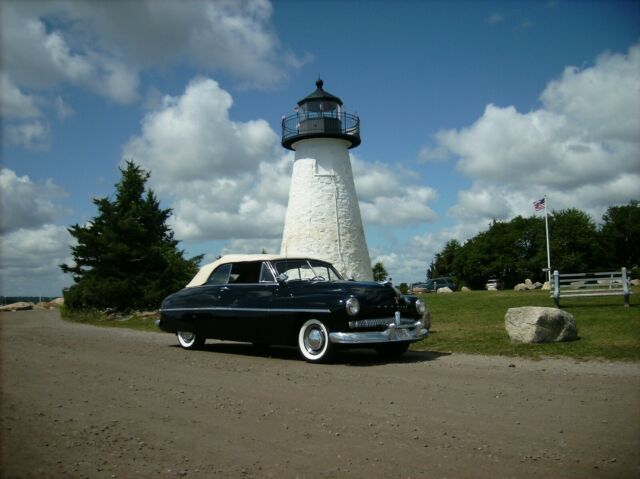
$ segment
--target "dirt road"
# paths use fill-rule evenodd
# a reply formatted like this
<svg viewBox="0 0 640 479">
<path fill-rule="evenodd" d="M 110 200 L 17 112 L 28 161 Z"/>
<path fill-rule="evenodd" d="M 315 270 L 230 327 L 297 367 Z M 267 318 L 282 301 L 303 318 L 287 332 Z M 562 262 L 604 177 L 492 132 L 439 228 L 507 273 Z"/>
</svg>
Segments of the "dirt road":
<svg viewBox="0 0 640 479">
<path fill-rule="evenodd" d="M 500 478 L 519 477 L 570 478 L 623 478 L 640 477 L 640 364 L 551 361 L 535 362 L 502 358 L 410 352 L 402 361 L 384 363 L 370 352 L 347 352 L 334 365 L 310 365 L 298 359 L 296 350 L 283 348 L 259 351 L 249 345 L 210 342 L 204 351 L 187 352 L 178 348 L 172 335 L 99 328 L 63 322 L 57 312 L 0 313 L 2 357 L 2 385 L 1 468 L 3 477 L 127 478 L 131 477 L 254 478 Z"/>
</svg>

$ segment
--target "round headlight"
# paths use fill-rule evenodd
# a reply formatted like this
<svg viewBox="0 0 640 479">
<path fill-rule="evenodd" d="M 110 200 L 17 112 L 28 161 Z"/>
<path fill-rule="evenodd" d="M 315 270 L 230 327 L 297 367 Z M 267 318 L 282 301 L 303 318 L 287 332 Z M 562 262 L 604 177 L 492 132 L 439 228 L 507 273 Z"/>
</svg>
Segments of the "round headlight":
<svg viewBox="0 0 640 479">
<path fill-rule="evenodd" d="M 354 297 L 350 297 L 346 302 L 346 309 L 348 314 L 352 316 L 354 316 L 358 314 L 360 310 L 360 305 L 358 299 Z"/>
<path fill-rule="evenodd" d="M 426 310 L 426 306 L 424 300 L 420 299 L 418 299 L 415 304 L 415 307 L 418 314 L 423 315 Z"/>
</svg>

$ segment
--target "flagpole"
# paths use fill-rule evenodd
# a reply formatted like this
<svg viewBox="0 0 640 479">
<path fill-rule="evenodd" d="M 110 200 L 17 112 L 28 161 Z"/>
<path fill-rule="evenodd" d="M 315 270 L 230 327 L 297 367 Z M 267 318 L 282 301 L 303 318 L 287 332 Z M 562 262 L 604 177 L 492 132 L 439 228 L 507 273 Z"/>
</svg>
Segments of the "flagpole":
<svg viewBox="0 0 640 479">
<path fill-rule="evenodd" d="M 548 221 L 548 217 L 547 212 L 548 208 L 547 195 L 544 196 L 545 222 L 546 235 L 547 257 L 547 264 L 548 280 L 551 285 L 551 270 L 550 249 L 549 232 Z"/>
</svg>

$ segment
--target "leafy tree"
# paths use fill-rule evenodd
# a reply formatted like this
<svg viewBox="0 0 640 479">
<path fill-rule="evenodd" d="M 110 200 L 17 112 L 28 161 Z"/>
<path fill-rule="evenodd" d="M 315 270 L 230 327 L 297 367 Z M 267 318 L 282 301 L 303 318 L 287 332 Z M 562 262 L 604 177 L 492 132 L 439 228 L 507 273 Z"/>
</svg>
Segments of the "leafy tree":
<svg viewBox="0 0 640 479">
<path fill-rule="evenodd" d="M 508 222 L 493 222 L 487 231 L 482 232 L 469 240 L 460 248 L 453 262 L 453 269 L 456 273 L 459 281 L 474 288 L 483 288 L 487 280 L 491 278 L 497 278 L 502 280 L 506 287 L 510 287 L 528 278 L 541 281 L 544 277 L 541 267 L 546 264 L 545 253 L 545 237 L 543 220 L 534 217 L 524 218 L 519 216 Z"/>
<path fill-rule="evenodd" d="M 562 272 L 584 272 L 600 268 L 602 264 L 603 251 L 598 238 L 598 231 L 596 225 L 589 215 L 577 209 L 568 209 L 558 212 L 554 212 L 549 218 L 551 257 L 552 269 Z"/>
<path fill-rule="evenodd" d="M 603 216 L 603 225 L 601 231 L 601 243 L 605 251 L 606 263 L 604 266 L 608 269 L 620 268 L 625 265 L 628 269 L 640 267 L 640 203 L 637 201 L 632 201 L 627 205 L 610 207 Z"/>
<path fill-rule="evenodd" d="M 372 269 L 374 282 L 375 281 L 383 281 L 388 277 L 388 273 L 384 266 L 382 262 L 376 262 Z"/>
<path fill-rule="evenodd" d="M 116 184 L 115 199 L 101 198 L 93 200 L 100 213 L 84 226 L 77 224 L 70 226 L 69 231 L 78 244 L 72 247 L 73 264 L 59 265 L 63 271 L 72 274 L 75 284 L 65 291 L 65 304 L 72 308 L 113 308 L 117 310 L 127 310 L 137 308 L 158 307 L 163 297 L 181 288 L 195 274 L 202 256 L 185 259 L 183 251 L 177 248 L 178 242 L 166 223 L 171 213 L 171 209 L 162 209 L 152 190 L 145 191 L 145 186 L 150 174 L 132 162 L 127 162 L 125 168 L 120 170 L 123 178 Z"/>
<path fill-rule="evenodd" d="M 457 273 L 454 268 L 454 262 L 457 255 L 460 251 L 462 247 L 460 243 L 457 240 L 453 239 L 448 241 L 442 251 L 436 254 L 427 272 L 427 276 L 430 278 L 445 276 L 458 277 Z"/>
</svg>

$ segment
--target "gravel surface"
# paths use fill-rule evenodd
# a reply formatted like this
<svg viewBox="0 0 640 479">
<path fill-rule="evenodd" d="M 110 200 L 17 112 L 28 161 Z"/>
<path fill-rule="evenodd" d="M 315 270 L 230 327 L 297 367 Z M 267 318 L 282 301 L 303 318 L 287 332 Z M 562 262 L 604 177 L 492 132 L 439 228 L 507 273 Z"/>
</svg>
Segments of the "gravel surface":
<svg viewBox="0 0 640 479">
<path fill-rule="evenodd" d="M 400 361 L 382 362 L 370 351 L 343 352 L 335 365 L 311 365 L 299 360 L 295 349 L 281 348 L 259 350 L 250 345 L 208 341 L 205 351 L 182 351 L 171 334 L 102 328 L 64 322 L 57 311 L 0 313 L 2 386 L 1 477 L 128 478 L 134 477 L 245 478 L 492 478 L 529 477 L 560 478 L 640 478 L 640 367 L 638 363 L 576 362 L 560 360 L 531 361 L 507 358 L 410 352 Z"/>
</svg>

